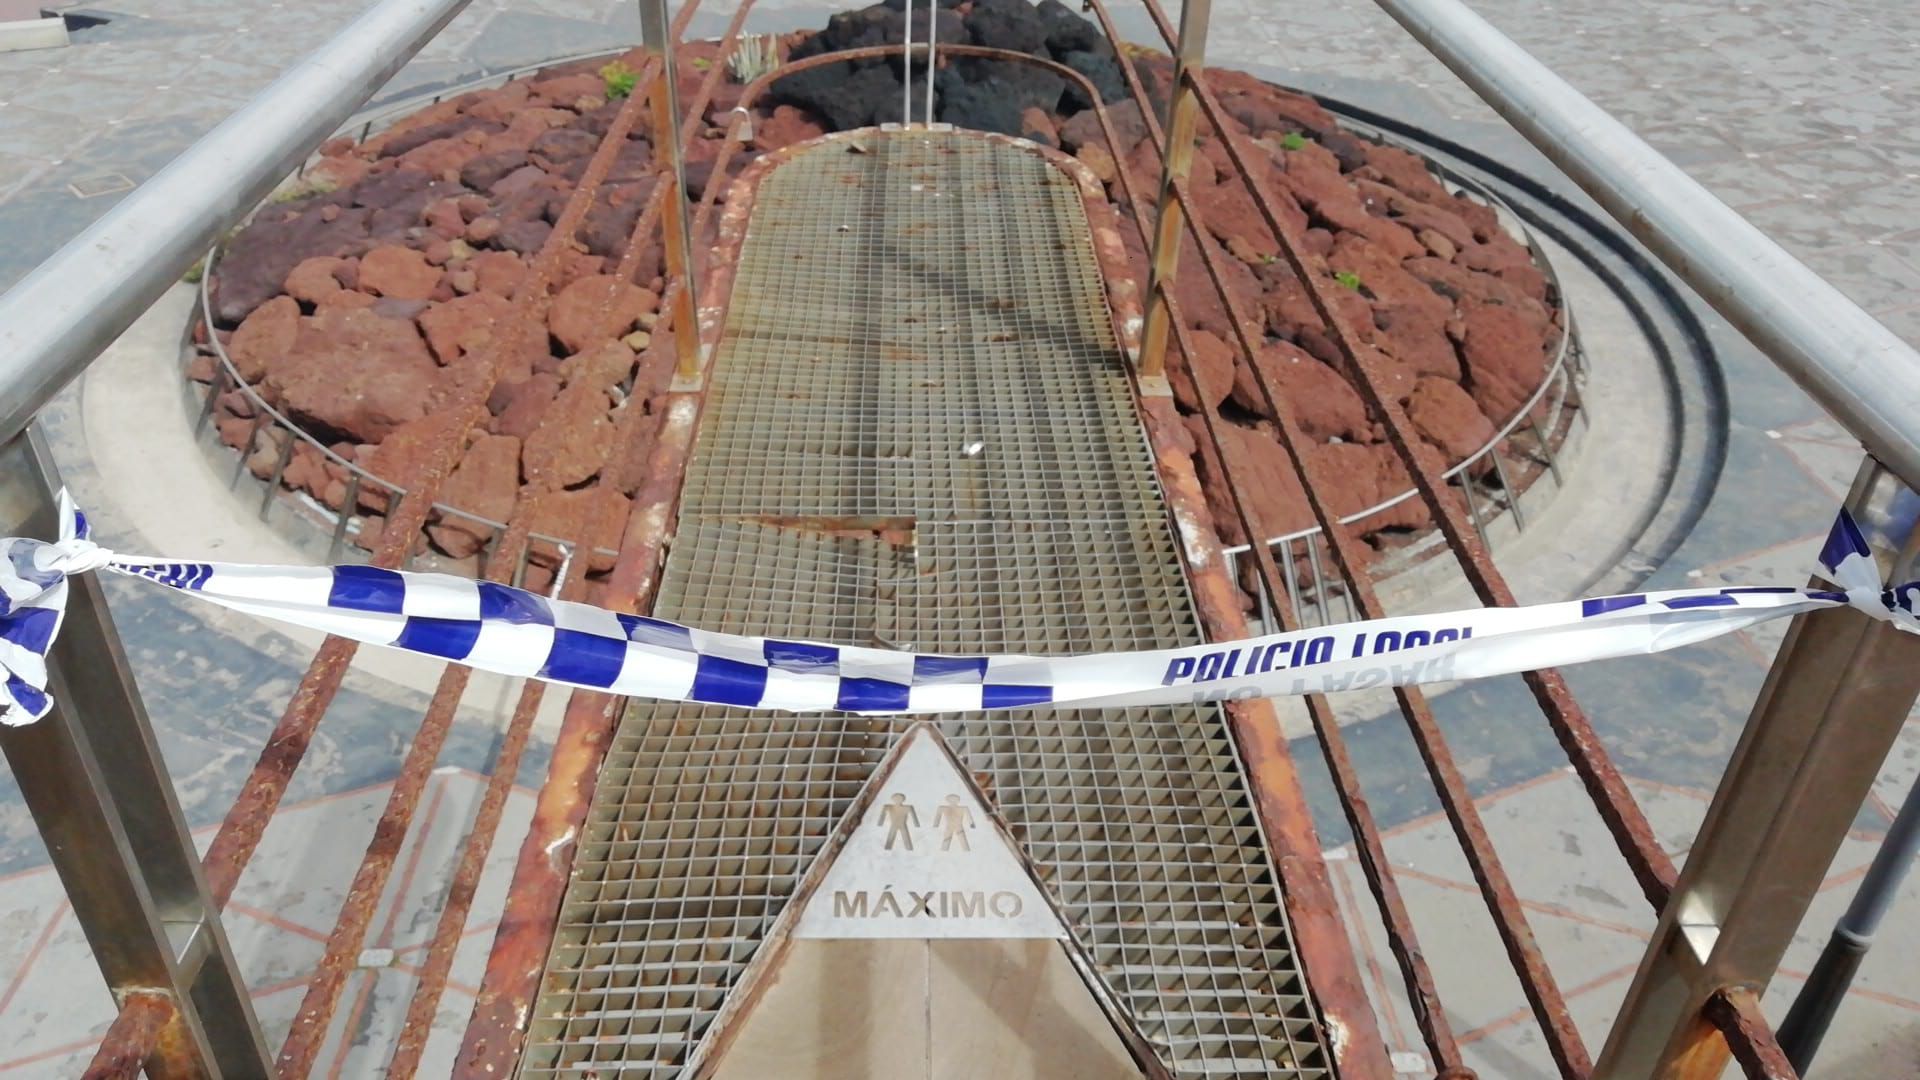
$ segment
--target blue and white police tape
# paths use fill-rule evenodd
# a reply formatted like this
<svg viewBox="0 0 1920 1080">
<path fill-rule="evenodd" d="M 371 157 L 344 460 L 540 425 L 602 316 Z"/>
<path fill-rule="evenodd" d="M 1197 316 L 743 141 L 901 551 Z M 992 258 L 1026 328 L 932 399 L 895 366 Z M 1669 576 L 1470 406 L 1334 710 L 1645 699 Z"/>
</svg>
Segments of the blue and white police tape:
<svg viewBox="0 0 1920 1080">
<path fill-rule="evenodd" d="M 0 669 L 0 723 L 26 724 L 49 709 L 45 655 L 62 619 L 68 575 L 99 569 L 142 578 L 240 612 L 500 673 L 637 697 L 805 713 L 920 714 L 1014 708 L 1154 705 L 1307 694 L 1472 679 L 1594 660 L 1661 652 L 1802 612 L 1848 606 L 1919 633 L 1920 581 L 1885 589 L 1856 524 L 1843 511 L 1820 556 L 1822 574 L 1836 590 L 1772 587 L 1670 590 L 1510 608 L 1490 608 L 1372 620 L 1175 649 L 1067 656 L 939 655 L 716 633 L 448 575 L 398 572 L 363 566 L 313 568 L 177 561 L 107 552 L 87 539 L 86 521 L 63 496 L 60 540 L 0 539 Z"/>
</svg>

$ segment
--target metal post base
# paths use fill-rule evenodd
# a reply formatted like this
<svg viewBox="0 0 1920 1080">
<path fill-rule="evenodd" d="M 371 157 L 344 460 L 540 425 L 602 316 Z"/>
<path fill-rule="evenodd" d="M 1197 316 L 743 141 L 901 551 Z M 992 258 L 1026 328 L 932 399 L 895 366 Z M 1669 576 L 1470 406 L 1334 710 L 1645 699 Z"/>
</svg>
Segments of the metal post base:
<svg viewBox="0 0 1920 1080">
<path fill-rule="evenodd" d="M 0 742 L 103 975 L 118 1004 L 158 997 L 170 1007 L 146 1070 L 153 1076 L 265 1077 L 272 1069 L 247 991 L 201 872 L 201 866 L 95 575 L 70 578 L 66 623 L 48 658 L 54 708 L 44 719 L 22 726 L 0 728 Z M 55 533 L 55 474 L 44 444 L 32 429 L 0 446 L 0 534 L 51 538 Z"/>
<path fill-rule="evenodd" d="M 1592 1075 L 1611 1080 L 1718 1080 L 1728 1061 L 1729 1049 L 1721 1031 L 1702 1014 L 1709 1000 L 1727 988 L 1764 992 L 1920 691 L 1920 638 L 1852 610 L 1839 610 L 1798 617 L 1787 634 Z M 1884 571 L 1901 581 L 1910 577 L 1920 538 L 1920 498 L 1870 458 L 1847 501 Z"/>
</svg>

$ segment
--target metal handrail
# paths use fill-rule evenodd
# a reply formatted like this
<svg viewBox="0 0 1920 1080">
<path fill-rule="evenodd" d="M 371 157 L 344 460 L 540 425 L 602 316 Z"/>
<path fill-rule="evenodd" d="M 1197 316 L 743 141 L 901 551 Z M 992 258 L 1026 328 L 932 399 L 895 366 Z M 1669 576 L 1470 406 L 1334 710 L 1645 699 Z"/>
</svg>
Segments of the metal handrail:
<svg viewBox="0 0 1920 1080">
<path fill-rule="evenodd" d="M 267 194 L 364 101 L 371 88 L 383 84 L 461 10 L 469 0 L 382 0 L 206 135 L 0 297 L 0 442 L 19 434 L 38 411 L 75 378 L 177 281 L 181 268 L 192 263 L 233 222 Z"/>
<path fill-rule="evenodd" d="M 1911 485 L 1920 485 L 1920 428 L 1911 410 L 1920 399 L 1920 354 L 1681 169 L 1458 0 L 1375 0 L 1379 5 L 1450 69 L 1831 414 L 1879 460 Z"/>
</svg>

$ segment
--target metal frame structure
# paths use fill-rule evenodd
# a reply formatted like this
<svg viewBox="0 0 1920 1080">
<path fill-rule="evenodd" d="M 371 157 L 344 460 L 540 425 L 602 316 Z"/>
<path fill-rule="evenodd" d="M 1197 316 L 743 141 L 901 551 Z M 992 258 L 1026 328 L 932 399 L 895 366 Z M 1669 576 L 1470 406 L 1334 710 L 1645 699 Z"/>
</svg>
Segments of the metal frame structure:
<svg viewBox="0 0 1920 1080">
<path fill-rule="evenodd" d="M 1751 1076 L 1793 1075 L 1756 1004 L 1920 685 L 1920 644 L 1846 611 L 1802 618 L 1790 631 L 1683 872 L 1676 873 L 1558 675 L 1535 672 L 1527 682 L 1661 921 L 1597 1065 L 1592 1066 L 1424 697 L 1402 691 L 1400 704 L 1557 1066 L 1565 1075 L 1716 1077 L 1731 1057 Z M 79 579 L 53 663 L 58 710 L 36 726 L 0 729 L 0 737 L 121 1011 L 88 1075 L 264 1075 L 271 1067 L 218 919 L 351 661 L 353 647 L 331 639 L 314 659 L 204 860 L 196 859 L 96 585 Z M 1834 414 L 1873 455 L 1849 501 L 1889 570 L 1915 562 L 1920 431 L 1898 408 L 1920 398 L 1920 356 L 1456 0 L 1377 0 Z M 53 473 L 25 425 L 200 254 L 464 6 L 464 0 L 384 0 L 0 299 L 0 500 L 9 530 L 34 535 L 49 527 Z M 1164 157 L 1138 379 L 1149 429 L 1164 433 L 1172 411 L 1167 379 L 1188 379 L 1189 343 L 1169 291 L 1182 227 L 1196 240 L 1201 266 L 1230 310 L 1236 306 L 1186 186 L 1197 122 L 1206 117 L 1344 356 L 1347 368 L 1484 603 L 1512 602 L 1454 486 L 1354 346 L 1355 338 L 1324 294 L 1325 267 L 1303 251 L 1222 115 L 1203 68 L 1208 3 L 1189 0 L 1177 36 L 1157 2 L 1145 3 L 1177 58 L 1165 124 L 1126 50 L 1122 72 Z M 692 241 L 711 218 L 718 182 L 690 212 L 680 171 L 681 118 L 669 43 L 694 12 L 689 2 L 669 28 L 663 0 L 642 0 L 647 89 L 621 110 L 513 303 L 523 320 L 541 322 L 560 253 L 602 184 L 618 146 L 650 107 L 673 174 L 638 222 L 621 265 L 628 272 L 655 225 L 664 225 L 670 283 L 663 308 L 675 334 L 673 370 L 652 371 L 666 408 L 617 432 L 637 495 L 601 605 L 636 611 L 650 602 L 700 401 L 702 366 L 716 320 L 698 306 Z M 564 851 L 578 829 L 608 737 L 612 700 L 580 692 L 570 702 L 460 1057 L 460 1075 L 503 1075 L 513 1064 L 564 884 Z M 1242 703 L 1228 712 L 1321 1010 L 1345 1028 L 1341 1064 L 1363 1075 L 1385 1059 L 1368 1004 L 1340 973 L 1338 928 L 1310 824 L 1288 821 L 1279 800 L 1293 770 L 1266 703 Z M 465 670 L 450 666 L 413 742 L 277 1064 L 282 1076 L 309 1071 L 465 685 Z M 1425 1043 L 1442 1077 L 1467 1074 L 1332 708 L 1318 697 L 1307 703 Z M 443 913 L 390 1070 L 408 1076 L 416 1066 L 543 686 L 524 688 Z M 1362 617 L 1382 614 L 1354 537 L 1323 501 L 1284 399 L 1253 369 L 1330 547 L 1335 571 Z M 433 449 L 373 557 L 377 566 L 402 563 L 458 453 L 451 443 Z M 1203 617 L 1216 637 L 1246 632 L 1234 587 L 1218 573 L 1195 586 Z M 1264 544 L 1249 551 L 1273 612 L 1287 625 L 1286 578 Z M 517 506 L 500 544 L 511 567 L 527 542 L 538 493 Z M 1200 452 L 1214 475 L 1235 475 L 1207 409 Z M 1123 206 L 1142 229 L 1148 207 L 1117 152 Z M 687 115 L 700 116 L 725 65 L 715 64 Z M 727 267 L 705 267 L 706 294 L 724 298 Z M 714 172 L 723 173 L 748 119 L 741 111 Z M 1171 486 L 1176 515 L 1194 504 L 1198 486 Z M 1235 512 L 1249 536 L 1268 535 L 1235 495 Z M 732 50 L 752 0 L 738 8 L 722 47 Z M 482 408 L 490 380 L 451 407 Z M 585 575 L 572 576 L 561 595 L 585 597 Z M 1100 0 L 1089 3 L 1111 38 L 1114 24 Z M 496 377 L 511 341 L 484 360 Z"/>
</svg>

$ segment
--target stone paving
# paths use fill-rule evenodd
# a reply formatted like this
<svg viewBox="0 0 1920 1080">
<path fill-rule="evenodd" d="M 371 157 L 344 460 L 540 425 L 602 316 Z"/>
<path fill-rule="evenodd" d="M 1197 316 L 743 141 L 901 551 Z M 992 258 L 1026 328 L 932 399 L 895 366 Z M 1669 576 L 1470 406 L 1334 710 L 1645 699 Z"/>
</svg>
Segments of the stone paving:
<svg viewBox="0 0 1920 1080">
<path fill-rule="evenodd" d="M 1901 334 L 1920 340 L 1920 138 L 1909 127 L 1920 98 L 1920 7 L 1891 0 L 1743 4 L 1626 0 L 1604 5 L 1485 0 L 1474 6 Z M 0 54 L 0 288 L 10 283 L 352 16 L 361 5 L 334 0 L 123 0 L 108 26 L 79 32 L 67 50 Z M 1517 680 L 1492 681 L 1445 695 L 1442 717 L 1587 1039 L 1597 1047 L 1652 921 Z M 1761 357 L 1718 326 L 1731 418 L 1724 478 L 1689 539 L 1653 576 L 1652 586 L 1799 581 L 1860 455 L 1856 444 Z M 340 758 L 295 793 L 301 804 L 278 828 L 306 838 L 263 849 L 230 922 L 269 1028 L 282 1028 L 332 914 L 423 694 L 370 681 L 335 712 L 362 717 Z M 1568 677 L 1669 847 L 1684 853 L 1779 637 L 1765 628 L 1672 655 L 1571 669 Z M 1357 722 L 1348 737 L 1383 822 L 1456 1025 L 1487 1077 L 1548 1075 L 1545 1055 L 1497 948 L 1398 719 Z M 311 650 L 217 631 L 177 608 L 142 607 L 123 591 L 114 599 L 167 751 L 200 827 L 223 805 Z M 1212 59 L 1341 98 L 1390 103 L 1508 161 L 1539 161 L 1460 84 L 1372 6 L 1215 0 Z M 1 769 L 0 894 L 0 1077 L 70 1075 L 108 1007 L 72 918 Z M 638 37 L 631 3 L 477 0 L 379 98 Z M 1814 1075 L 1912 1075 L 1920 1056 L 1920 975 L 1909 965 L 1920 886 L 1909 883 Z M 1908 728 L 1766 1004 L 1777 1019 L 1891 816 L 1920 772 L 1920 729 Z M 334 1045 L 339 1056 L 383 1046 L 406 961 L 399 955 L 354 987 Z M 443 762 L 466 767 L 436 780 L 446 822 L 471 803 L 474 772 L 486 769 L 490 732 L 476 723 Z M 455 830 L 429 823 L 411 849 L 433 853 L 396 891 L 435 893 Z M 1358 913 L 1365 892 L 1335 812 L 1321 822 L 1340 885 Z M 1352 920 L 1380 1001 L 1393 1001 L 1395 976 L 1368 916 Z M 765 0 L 750 29 L 820 24 L 828 7 L 790 0 Z M 1331 805 L 1314 746 L 1294 747 L 1321 809 Z M 401 919 L 376 932 L 399 954 L 427 928 Z M 1386 1027 L 1396 1050 L 1419 1053 L 1411 1025 L 1388 1005 Z M 734 3 L 713 0 L 692 31 L 710 36 Z M 1136 11 L 1121 14 L 1127 36 L 1151 42 L 1152 24 Z M 363 1076 L 368 1058 L 337 1056 L 330 1067 Z M 85 484 L 91 463 L 81 451 L 62 464 Z M 466 1011 L 456 987 L 442 1017 L 457 1025 Z M 519 829 L 511 814 L 501 841 L 509 858 Z"/>
</svg>

